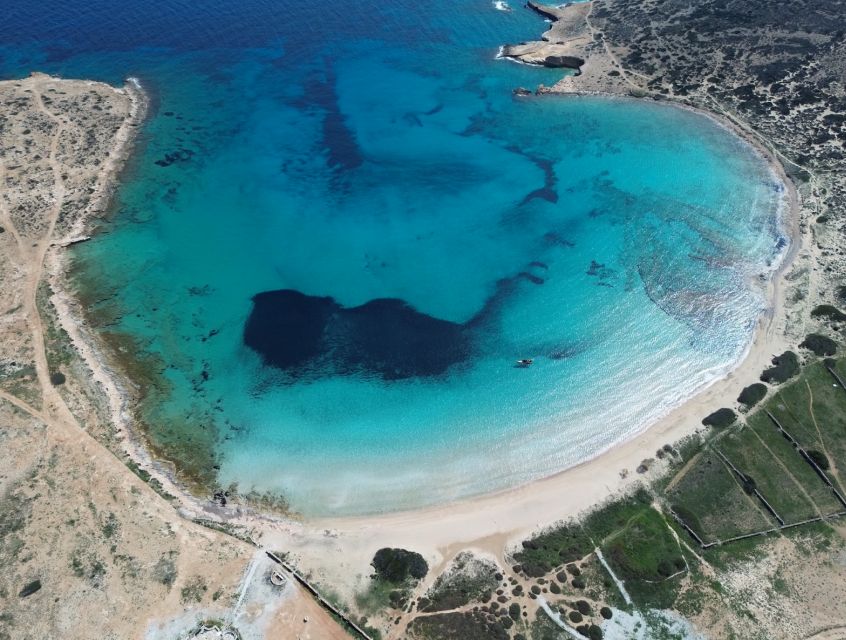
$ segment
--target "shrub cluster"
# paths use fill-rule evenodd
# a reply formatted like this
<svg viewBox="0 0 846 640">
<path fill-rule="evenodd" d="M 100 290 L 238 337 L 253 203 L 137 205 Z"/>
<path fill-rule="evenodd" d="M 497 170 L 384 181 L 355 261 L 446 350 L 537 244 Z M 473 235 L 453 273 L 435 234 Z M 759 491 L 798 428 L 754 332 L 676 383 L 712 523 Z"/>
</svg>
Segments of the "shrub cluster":
<svg viewBox="0 0 846 640">
<path fill-rule="evenodd" d="M 811 317 L 817 317 L 826 318 L 830 320 L 839 321 L 846 320 L 846 315 L 834 306 L 825 304 L 827 305 L 820 305 L 814 308 L 811 313 Z"/>
<path fill-rule="evenodd" d="M 742 487 L 744 491 L 747 495 L 751 495 L 755 493 L 757 486 L 755 481 L 752 477 L 748 475 L 744 475 L 742 481 Z"/>
<path fill-rule="evenodd" d="M 808 455 L 814 462 L 819 468 L 825 471 L 829 470 L 830 464 L 826 456 L 822 452 L 815 450 L 808 450 L 807 453 Z"/>
<path fill-rule="evenodd" d="M 19 597 L 24 598 L 29 596 L 35 593 L 40 590 L 42 586 L 40 580 L 36 579 L 29 583 L 24 586 L 19 593 Z"/>
<path fill-rule="evenodd" d="M 522 548 L 514 557 L 520 564 L 520 570 L 529 577 L 539 577 L 544 575 L 561 565 L 583 557 L 592 550 L 591 542 L 579 525 L 571 524 L 563 524 L 539 534 L 528 540 L 522 542 Z"/>
<path fill-rule="evenodd" d="M 721 408 L 704 418 L 701 423 L 707 426 L 712 426 L 716 428 L 724 428 L 730 426 L 736 421 L 737 417 L 736 413 L 731 408 Z"/>
<path fill-rule="evenodd" d="M 816 355 L 820 357 L 833 356 L 837 350 L 837 343 L 832 339 L 820 334 L 813 333 L 806 336 L 804 340 L 799 346 L 807 349 L 811 351 Z"/>
<path fill-rule="evenodd" d="M 741 392 L 737 401 L 751 408 L 764 398 L 767 392 L 767 386 L 759 382 L 745 387 Z"/>
<path fill-rule="evenodd" d="M 774 366 L 765 370 L 761 375 L 761 380 L 765 382 L 776 383 L 782 383 L 799 373 L 800 369 L 799 361 L 797 355 L 790 351 L 786 352 L 773 358 L 772 362 Z"/>
<path fill-rule="evenodd" d="M 428 572 L 428 565 L 424 558 L 418 553 L 398 548 L 382 548 L 377 551 L 371 564 L 375 570 L 377 578 L 393 583 L 403 583 L 407 578 L 422 579 Z"/>
</svg>

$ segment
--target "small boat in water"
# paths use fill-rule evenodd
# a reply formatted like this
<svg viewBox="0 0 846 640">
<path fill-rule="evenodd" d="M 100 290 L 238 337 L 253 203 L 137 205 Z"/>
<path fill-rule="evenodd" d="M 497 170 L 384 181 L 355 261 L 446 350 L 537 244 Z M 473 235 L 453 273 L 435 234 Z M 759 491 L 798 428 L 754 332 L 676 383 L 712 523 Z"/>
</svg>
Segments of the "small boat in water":
<svg viewBox="0 0 846 640">
<path fill-rule="evenodd" d="M 517 366 L 522 368 L 526 368 L 533 364 L 533 359 L 519 359 L 521 360 L 517 360 Z"/>
</svg>

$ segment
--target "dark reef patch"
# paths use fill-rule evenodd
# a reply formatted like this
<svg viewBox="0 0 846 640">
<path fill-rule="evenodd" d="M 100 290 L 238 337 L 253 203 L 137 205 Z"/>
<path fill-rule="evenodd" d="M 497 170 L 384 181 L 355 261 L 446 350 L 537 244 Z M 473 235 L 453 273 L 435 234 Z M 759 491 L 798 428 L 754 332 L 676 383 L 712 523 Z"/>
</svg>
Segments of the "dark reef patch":
<svg viewBox="0 0 846 640">
<path fill-rule="evenodd" d="M 163 158 L 155 161 L 155 164 L 160 167 L 166 167 L 176 163 L 188 162 L 195 154 L 193 150 L 181 148 L 169 153 L 166 153 Z"/>
<path fill-rule="evenodd" d="M 364 161 L 354 133 L 347 125 L 345 117 L 340 109 L 335 89 L 336 79 L 331 65 L 326 64 L 325 81 L 311 88 L 311 97 L 326 111 L 323 126 L 322 146 L 328 150 L 328 164 L 333 169 L 340 169 L 346 171 L 352 170 L 362 165 Z"/>
<path fill-rule="evenodd" d="M 554 170 L 554 166 L 551 160 L 535 155 L 530 154 L 514 145 L 508 145 L 506 150 L 523 156 L 537 166 L 544 174 L 544 186 L 534 190 L 526 195 L 520 203 L 521 206 L 535 199 L 540 199 L 554 204 L 558 202 L 559 196 L 556 189 L 557 183 L 557 177 Z"/>
<path fill-rule="evenodd" d="M 320 147 L 326 150 L 327 165 L 332 170 L 339 173 L 356 169 L 365 162 L 355 134 L 347 124 L 346 119 L 339 106 L 336 88 L 336 77 L 331 63 L 326 60 L 322 77 L 316 73 L 309 82 L 305 95 L 291 102 L 297 109 L 317 109 L 323 112 L 323 123 Z"/>
<path fill-rule="evenodd" d="M 494 290 L 476 314 L 463 324 L 433 317 L 419 311 L 403 300 L 394 298 L 375 299 L 355 307 L 344 307 L 330 297 L 309 296 L 297 290 L 287 289 L 262 292 L 252 298 L 253 306 L 244 328 L 243 343 L 261 357 L 264 365 L 288 373 L 287 383 L 338 375 L 359 375 L 378 376 L 387 381 L 444 375 L 452 366 L 466 364 L 477 355 L 477 347 L 495 334 L 500 314 L 510 299 L 528 287 L 545 284 L 549 267 L 546 263 L 534 260 L 529 263 L 529 269 L 496 281 Z M 522 347 L 520 353 L 502 353 L 504 359 L 530 356 L 563 359 L 571 355 L 570 350 L 537 343 L 530 348 Z M 530 271 L 542 271 L 544 278 Z"/>
<path fill-rule="evenodd" d="M 523 271 L 518 274 L 518 276 L 528 281 L 534 283 L 532 284 L 541 285 L 545 283 L 544 279 L 526 271 Z"/>
<path fill-rule="evenodd" d="M 545 244 L 549 246 L 554 246 L 568 248 L 575 246 L 575 244 L 560 233 L 556 231 L 551 231 L 544 234 L 543 239 Z"/>
<path fill-rule="evenodd" d="M 465 325 L 438 319 L 419 312 L 400 299 L 375 299 L 357 307 L 345 308 L 332 298 L 310 296 L 294 290 L 278 290 L 261 293 L 253 297 L 253 308 L 244 330 L 244 343 L 260 355 L 265 364 L 288 372 L 302 374 L 304 370 L 312 373 L 377 375 L 386 380 L 394 380 L 442 375 L 450 366 L 466 361 L 471 355 L 471 341 Z"/>
</svg>

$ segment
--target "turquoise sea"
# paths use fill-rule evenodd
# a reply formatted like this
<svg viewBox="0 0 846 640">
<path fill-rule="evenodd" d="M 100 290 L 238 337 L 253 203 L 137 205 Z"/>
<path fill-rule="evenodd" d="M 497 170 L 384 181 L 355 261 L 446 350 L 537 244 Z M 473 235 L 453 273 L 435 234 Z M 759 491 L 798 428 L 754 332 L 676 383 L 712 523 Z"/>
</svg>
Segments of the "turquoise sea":
<svg viewBox="0 0 846 640">
<path fill-rule="evenodd" d="M 151 97 L 151 110 L 110 215 L 94 240 L 75 249 L 74 281 L 101 332 L 133 338 L 131 357 L 148 366 L 141 415 L 158 450 L 240 489 L 279 492 L 304 514 L 358 514 L 422 506 L 514 486 L 566 468 L 626 439 L 732 368 L 744 354 L 765 304 L 766 282 L 787 247 L 779 216 L 783 189 L 754 150 L 704 116 L 659 104 L 598 98 L 514 97 L 512 88 L 554 83 L 563 73 L 495 59 L 499 45 L 538 37 L 544 21 L 516 3 L 512 12 L 498 11 L 489 0 L 362 2 L 268 0 L 140 3 L 11 0 L 0 29 L 0 75 L 17 78 L 36 70 L 119 83 L 135 76 Z M 535 360 L 528 369 L 514 366 L 522 357 Z"/>
</svg>

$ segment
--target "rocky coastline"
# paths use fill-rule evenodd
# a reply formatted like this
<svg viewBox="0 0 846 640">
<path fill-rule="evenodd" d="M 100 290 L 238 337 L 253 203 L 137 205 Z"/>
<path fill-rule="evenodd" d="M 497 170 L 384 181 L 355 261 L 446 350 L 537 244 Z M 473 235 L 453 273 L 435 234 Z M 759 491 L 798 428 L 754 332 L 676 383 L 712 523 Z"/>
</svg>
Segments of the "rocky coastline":
<svg viewBox="0 0 846 640">
<path fill-rule="evenodd" d="M 585 19 L 590 10 L 591 2 L 567 5 L 561 8 L 538 4 L 529 0 L 527 6 L 552 23 L 549 29 L 541 35 L 541 40 L 503 46 L 499 56 L 527 64 L 552 68 L 560 68 L 574 70 L 578 76 L 585 61 L 581 54 L 589 39 Z"/>
</svg>

